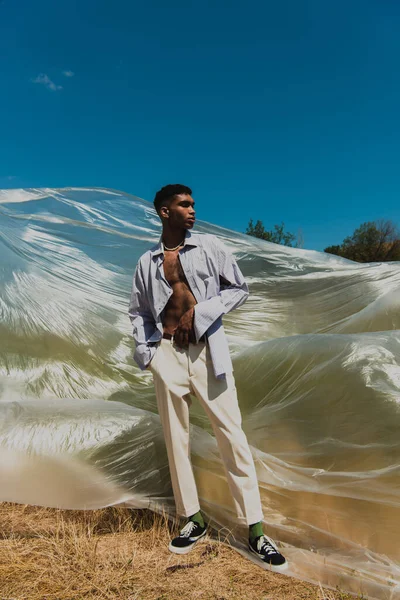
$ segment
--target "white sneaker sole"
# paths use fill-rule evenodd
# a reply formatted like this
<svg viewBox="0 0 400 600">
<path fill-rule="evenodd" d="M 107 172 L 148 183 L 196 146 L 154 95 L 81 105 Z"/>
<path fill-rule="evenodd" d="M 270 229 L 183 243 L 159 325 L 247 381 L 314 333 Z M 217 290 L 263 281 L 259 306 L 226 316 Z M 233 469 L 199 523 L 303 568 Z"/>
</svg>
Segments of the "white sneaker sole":
<svg viewBox="0 0 400 600">
<path fill-rule="evenodd" d="M 207 532 L 207 530 L 205 530 L 193 543 L 186 547 L 180 548 L 172 545 L 171 541 L 168 547 L 169 551 L 176 554 L 186 554 L 190 552 L 202 538 L 204 538 Z"/>
<path fill-rule="evenodd" d="M 288 568 L 289 566 L 287 560 L 282 564 L 280 565 L 274 565 L 263 560 L 261 556 L 249 545 L 248 547 L 250 551 L 254 554 L 265 567 L 265 568 L 274 572 L 276 572 L 280 573 L 285 572 Z"/>
</svg>

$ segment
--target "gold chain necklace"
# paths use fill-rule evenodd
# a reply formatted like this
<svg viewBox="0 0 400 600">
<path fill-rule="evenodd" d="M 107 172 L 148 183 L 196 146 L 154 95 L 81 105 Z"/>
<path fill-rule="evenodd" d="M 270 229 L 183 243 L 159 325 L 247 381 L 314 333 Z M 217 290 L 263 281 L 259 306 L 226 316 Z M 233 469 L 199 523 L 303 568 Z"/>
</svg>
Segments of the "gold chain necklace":
<svg viewBox="0 0 400 600">
<path fill-rule="evenodd" d="M 166 247 L 164 243 L 163 244 L 164 249 L 168 251 L 174 251 L 179 248 L 179 247 L 183 245 L 184 241 L 183 239 L 182 242 L 178 244 L 175 248 L 170 248 Z"/>
</svg>

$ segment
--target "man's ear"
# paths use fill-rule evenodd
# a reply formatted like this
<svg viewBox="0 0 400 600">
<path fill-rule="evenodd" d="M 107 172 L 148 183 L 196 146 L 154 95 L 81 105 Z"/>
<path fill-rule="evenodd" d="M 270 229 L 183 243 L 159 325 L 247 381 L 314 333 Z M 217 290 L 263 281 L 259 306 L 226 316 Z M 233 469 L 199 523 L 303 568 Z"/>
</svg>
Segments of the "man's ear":
<svg viewBox="0 0 400 600">
<path fill-rule="evenodd" d="M 162 206 L 160 209 L 160 216 L 164 218 L 168 218 L 169 216 L 169 208 L 165 206 Z"/>
</svg>

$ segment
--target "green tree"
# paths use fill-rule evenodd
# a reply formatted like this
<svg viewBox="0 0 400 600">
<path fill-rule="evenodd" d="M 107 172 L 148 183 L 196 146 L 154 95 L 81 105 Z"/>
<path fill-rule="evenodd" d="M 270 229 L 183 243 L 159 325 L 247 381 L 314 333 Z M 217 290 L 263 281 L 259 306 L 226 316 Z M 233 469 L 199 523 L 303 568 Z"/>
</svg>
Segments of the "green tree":
<svg viewBox="0 0 400 600">
<path fill-rule="evenodd" d="M 330 246 L 324 249 L 324 252 L 337 255 L 358 262 L 375 262 L 400 261 L 400 233 L 398 227 L 391 221 L 382 219 L 372 222 L 365 222 L 357 228 L 351 236 L 346 237 L 341 245 Z"/>
<path fill-rule="evenodd" d="M 253 219 L 250 220 L 245 233 L 249 235 L 275 243 L 283 245 L 292 247 L 293 243 L 296 238 L 294 234 L 284 231 L 284 224 L 282 221 L 281 225 L 274 225 L 274 229 L 270 231 L 266 230 L 261 220 L 257 220 L 255 224 L 253 223 Z M 293 246 L 298 246 L 298 243 Z"/>
</svg>

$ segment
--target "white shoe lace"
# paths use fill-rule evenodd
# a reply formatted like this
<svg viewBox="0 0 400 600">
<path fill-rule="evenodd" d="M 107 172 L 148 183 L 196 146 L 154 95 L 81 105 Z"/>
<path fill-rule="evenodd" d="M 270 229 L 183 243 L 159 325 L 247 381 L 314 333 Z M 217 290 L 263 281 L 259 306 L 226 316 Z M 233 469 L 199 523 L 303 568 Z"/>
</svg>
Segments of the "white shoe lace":
<svg viewBox="0 0 400 600">
<path fill-rule="evenodd" d="M 183 528 L 180 532 L 180 536 L 183 537 L 190 537 L 191 534 L 196 527 L 197 524 L 195 522 L 191 521 L 189 521 Z"/>
<path fill-rule="evenodd" d="M 276 548 L 274 546 L 272 542 L 267 536 L 263 535 L 259 539 L 257 543 L 257 549 L 259 553 L 265 552 L 268 555 L 273 554 L 277 554 L 278 552 Z"/>
</svg>

